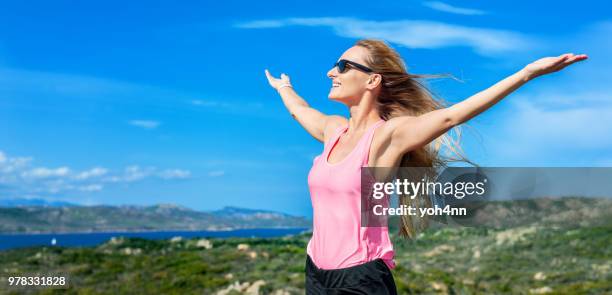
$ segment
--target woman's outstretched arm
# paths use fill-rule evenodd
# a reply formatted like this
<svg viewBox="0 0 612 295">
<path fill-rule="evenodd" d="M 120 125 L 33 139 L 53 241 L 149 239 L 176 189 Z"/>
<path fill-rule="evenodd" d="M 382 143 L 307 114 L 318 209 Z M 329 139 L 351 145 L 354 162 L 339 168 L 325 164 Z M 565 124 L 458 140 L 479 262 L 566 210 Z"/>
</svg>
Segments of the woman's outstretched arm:
<svg viewBox="0 0 612 295">
<path fill-rule="evenodd" d="M 340 116 L 330 115 L 326 115 L 315 109 L 309 106 L 307 102 L 295 92 L 292 86 L 286 87 L 282 87 L 282 85 L 291 85 L 290 78 L 286 75 L 282 73 L 280 79 L 274 78 L 267 69 L 265 71 L 266 76 L 271 86 L 276 89 L 281 97 L 284 104 L 291 115 L 295 119 L 315 138 L 323 143 L 326 138 L 326 134 L 335 129 L 342 124 L 345 124 L 346 119 Z"/>
<path fill-rule="evenodd" d="M 558 71 L 573 63 L 586 59 L 586 55 L 563 54 L 557 57 L 546 57 L 533 62 L 514 74 L 498 82 L 492 86 L 458 103 L 446 108 L 430 112 L 417 117 L 411 116 L 401 116 L 388 120 L 393 131 L 392 136 L 392 144 L 403 153 L 427 144 L 443 134 L 455 126 L 465 122 L 489 108 L 527 82 L 539 76 Z"/>
</svg>

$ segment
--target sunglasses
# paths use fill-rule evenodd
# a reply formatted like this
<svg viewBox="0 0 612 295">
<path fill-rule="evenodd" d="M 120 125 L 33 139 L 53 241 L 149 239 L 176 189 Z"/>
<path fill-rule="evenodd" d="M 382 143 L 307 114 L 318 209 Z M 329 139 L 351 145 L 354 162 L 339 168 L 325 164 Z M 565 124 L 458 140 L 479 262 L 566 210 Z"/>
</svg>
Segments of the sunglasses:
<svg viewBox="0 0 612 295">
<path fill-rule="evenodd" d="M 333 67 L 338 67 L 338 72 L 341 73 L 345 73 L 348 69 L 353 68 L 360 70 L 364 72 L 369 73 L 373 72 L 373 70 L 365 66 L 358 63 L 343 59 L 342 59 L 335 63 Z"/>
</svg>

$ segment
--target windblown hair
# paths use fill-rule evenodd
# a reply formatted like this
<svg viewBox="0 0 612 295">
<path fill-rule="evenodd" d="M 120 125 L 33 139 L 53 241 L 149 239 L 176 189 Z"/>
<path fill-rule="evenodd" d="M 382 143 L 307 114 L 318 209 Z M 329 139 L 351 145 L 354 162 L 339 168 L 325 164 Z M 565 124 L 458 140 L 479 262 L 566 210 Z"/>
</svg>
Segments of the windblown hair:
<svg viewBox="0 0 612 295">
<path fill-rule="evenodd" d="M 445 107 L 446 103 L 440 99 L 435 99 L 433 93 L 420 81 L 427 78 L 453 77 L 449 75 L 417 75 L 408 73 L 407 68 L 399 54 L 384 41 L 372 39 L 361 39 L 354 44 L 365 48 L 370 52 L 367 61 L 369 67 L 382 76 L 382 86 L 376 102 L 376 106 L 380 117 L 385 120 L 402 115 L 418 116 Z M 428 179 L 435 178 L 438 172 L 447 166 L 449 162 L 461 161 L 476 165 L 465 158 L 459 144 L 461 132 L 458 126 L 452 129 L 457 136 L 456 141 L 447 133 L 437 138 L 427 145 L 411 151 L 403 155 L 399 167 L 422 167 L 414 170 L 418 173 L 406 173 L 407 169 L 400 169 L 398 177 L 405 178 L 417 182 L 423 178 Z M 418 232 L 425 229 L 428 225 L 428 219 L 410 216 L 402 215 L 400 220 L 399 233 L 402 237 L 414 238 Z M 400 197 L 400 204 L 420 208 L 432 206 L 431 196 L 418 196 L 414 198 Z M 446 153 L 454 156 L 443 156 L 441 152 L 442 147 L 447 148 Z"/>
</svg>

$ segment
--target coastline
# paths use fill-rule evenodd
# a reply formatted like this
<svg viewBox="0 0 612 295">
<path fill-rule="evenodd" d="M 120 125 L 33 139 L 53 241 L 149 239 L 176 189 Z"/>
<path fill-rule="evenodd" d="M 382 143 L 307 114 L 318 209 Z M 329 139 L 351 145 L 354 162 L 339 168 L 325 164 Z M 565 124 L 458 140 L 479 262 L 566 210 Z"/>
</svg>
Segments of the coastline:
<svg viewBox="0 0 612 295">
<path fill-rule="evenodd" d="M 280 229 L 312 229 L 308 227 L 300 227 L 280 226 L 278 227 L 243 227 L 233 228 L 211 229 L 154 229 L 150 230 L 142 229 L 133 230 L 129 229 L 105 230 L 101 231 L 43 231 L 19 232 L 0 232 L 0 235 L 4 235 L 6 236 L 13 235 L 17 236 L 22 235 L 31 235 L 72 234 L 109 234 L 116 233 L 120 234 L 125 233 L 156 233 L 179 232 L 227 232 L 243 230 L 257 230 Z"/>
</svg>

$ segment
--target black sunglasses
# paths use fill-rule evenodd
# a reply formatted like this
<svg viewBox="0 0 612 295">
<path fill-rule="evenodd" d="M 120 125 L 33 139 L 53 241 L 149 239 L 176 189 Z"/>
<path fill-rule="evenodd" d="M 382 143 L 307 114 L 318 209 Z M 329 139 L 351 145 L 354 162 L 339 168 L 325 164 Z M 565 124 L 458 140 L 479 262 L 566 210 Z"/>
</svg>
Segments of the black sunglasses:
<svg viewBox="0 0 612 295">
<path fill-rule="evenodd" d="M 373 70 L 365 66 L 358 63 L 343 59 L 340 60 L 334 64 L 334 67 L 338 66 L 338 71 L 339 73 L 343 73 L 345 72 L 351 67 L 355 68 L 364 72 L 369 73 L 373 72 Z M 349 66 L 347 68 L 347 65 L 351 65 Z"/>
</svg>

